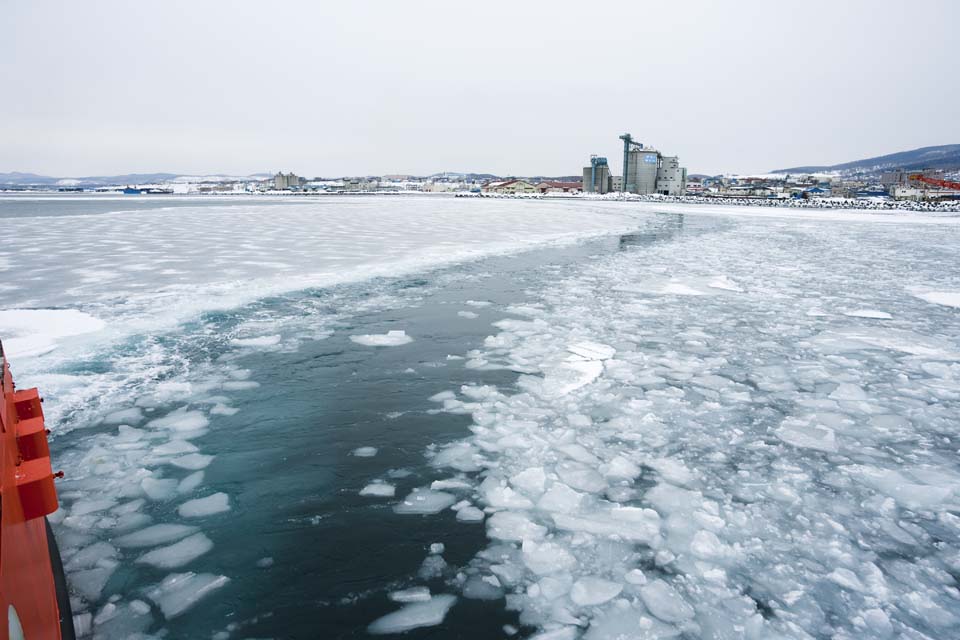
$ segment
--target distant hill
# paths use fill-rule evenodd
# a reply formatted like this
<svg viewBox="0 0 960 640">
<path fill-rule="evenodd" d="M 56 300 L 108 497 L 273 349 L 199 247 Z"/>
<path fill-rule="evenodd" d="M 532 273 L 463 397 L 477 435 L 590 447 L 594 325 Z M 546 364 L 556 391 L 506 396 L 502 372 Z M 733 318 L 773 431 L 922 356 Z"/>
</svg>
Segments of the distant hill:
<svg viewBox="0 0 960 640">
<path fill-rule="evenodd" d="M 808 166 L 801 166 L 775 170 L 771 173 L 812 173 L 829 172 L 852 173 L 873 173 L 898 169 L 914 170 L 928 168 L 950 170 L 960 169 L 960 144 L 953 144 L 921 148 L 850 162 L 827 166 L 814 165 Z"/>
<path fill-rule="evenodd" d="M 59 177 L 44 176 L 30 173 L 12 172 L 8 173 L 0 173 L 0 187 L 49 187 L 56 186 L 62 182 L 74 186 L 91 187 L 165 183 L 179 181 L 176 179 L 188 177 L 200 182 L 205 181 L 227 180 L 231 178 L 222 175 L 210 176 L 190 176 L 190 174 L 162 173 L 142 173 L 107 176 Z M 244 177 L 244 179 L 262 179 L 273 175 L 264 173 Z"/>
</svg>

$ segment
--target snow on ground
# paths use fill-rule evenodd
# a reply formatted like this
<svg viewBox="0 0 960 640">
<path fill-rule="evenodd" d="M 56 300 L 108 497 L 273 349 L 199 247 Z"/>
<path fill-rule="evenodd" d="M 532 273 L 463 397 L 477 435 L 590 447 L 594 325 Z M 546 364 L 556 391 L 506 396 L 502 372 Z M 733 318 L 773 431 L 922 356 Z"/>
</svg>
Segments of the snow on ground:
<svg viewBox="0 0 960 640">
<path fill-rule="evenodd" d="M 717 232 L 687 235 L 681 227 L 670 242 L 647 243 L 614 256 L 602 256 L 557 282 L 546 283 L 537 301 L 513 308 L 482 348 L 466 355 L 481 368 L 508 368 L 521 374 L 515 388 L 467 386 L 432 397 L 450 411 L 473 413 L 472 437 L 428 452 L 435 466 L 474 478 L 474 500 L 485 509 L 489 546 L 471 562 L 471 572 L 497 583 L 522 622 L 540 628 L 539 638 L 589 639 L 678 637 L 729 638 L 953 638 L 960 627 L 960 430 L 960 322 L 951 295 L 914 293 L 918 291 L 956 291 L 960 282 L 960 229 L 825 220 L 819 222 L 741 219 Z M 710 290 L 708 281 L 729 285 Z M 471 580 L 461 588 L 469 598 Z"/>
</svg>

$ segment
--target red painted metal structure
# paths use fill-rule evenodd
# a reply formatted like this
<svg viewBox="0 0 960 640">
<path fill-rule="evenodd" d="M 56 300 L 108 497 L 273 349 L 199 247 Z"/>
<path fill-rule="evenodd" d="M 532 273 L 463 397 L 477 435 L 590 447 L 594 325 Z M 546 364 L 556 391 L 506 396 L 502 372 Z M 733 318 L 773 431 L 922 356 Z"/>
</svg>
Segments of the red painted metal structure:
<svg viewBox="0 0 960 640">
<path fill-rule="evenodd" d="M 52 468 L 41 402 L 37 389 L 16 390 L 9 367 L 0 344 L 0 468 L 0 608 L 0 640 L 68 640 L 74 637 L 69 601 L 58 551 L 45 516 L 57 510 L 58 503 Z"/>
<path fill-rule="evenodd" d="M 921 174 L 911 174 L 909 177 L 910 180 L 915 180 L 929 185 L 936 186 L 946 189 L 956 190 L 960 191 L 960 182 L 955 182 L 924 176 Z"/>
</svg>

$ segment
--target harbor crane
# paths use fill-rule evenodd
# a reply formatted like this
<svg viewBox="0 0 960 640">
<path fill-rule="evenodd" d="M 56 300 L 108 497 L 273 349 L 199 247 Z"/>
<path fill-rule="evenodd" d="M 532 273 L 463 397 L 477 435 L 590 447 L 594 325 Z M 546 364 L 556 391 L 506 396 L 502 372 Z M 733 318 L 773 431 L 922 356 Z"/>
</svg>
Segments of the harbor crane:
<svg viewBox="0 0 960 640">
<path fill-rule="evenodd" d="M 928 177 L 918 173 L 909 175 L 908 179 L 912 181 L 917 181 L 925 184 L 939 187 L 945 189 L 957 190 L 960 191 L 960 182 L 955 182 L 936 178 Z"/>
</svg>

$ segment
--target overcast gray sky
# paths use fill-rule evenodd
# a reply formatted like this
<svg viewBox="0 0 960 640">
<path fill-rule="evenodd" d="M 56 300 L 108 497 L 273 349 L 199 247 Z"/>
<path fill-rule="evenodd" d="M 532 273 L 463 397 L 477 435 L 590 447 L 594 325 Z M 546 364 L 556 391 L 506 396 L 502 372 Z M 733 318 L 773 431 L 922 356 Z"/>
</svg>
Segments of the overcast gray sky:
<svg viewBox="0 0 960 640">
<path fill-rule="evenodd" d="M 577 174 L 592 152 L 608 156 L 619 174 L 621 132 L 679 158 L 693 173 L 758 172 L 799 164 L 830 164 L 922 146 L 960 142 L 960 84 L 955 80 L 960 53 L 960 1 L 774 1 L 441 2 L 127 1 L 67 2 L 0 0 L 0 170 L 68 176 L 157 171 L 242 174 L 289 169 L 305 176 L 472 171 L 506 174 Z"/>
</svg>

